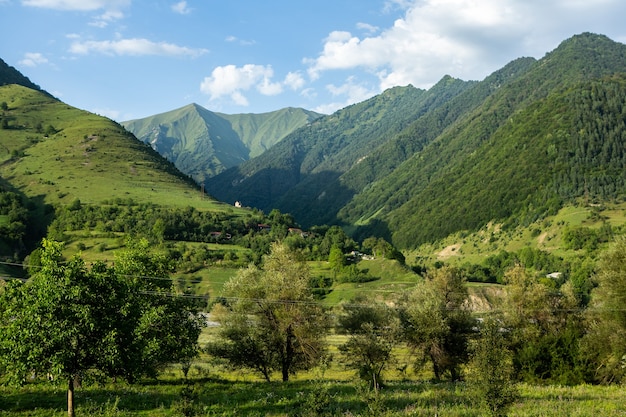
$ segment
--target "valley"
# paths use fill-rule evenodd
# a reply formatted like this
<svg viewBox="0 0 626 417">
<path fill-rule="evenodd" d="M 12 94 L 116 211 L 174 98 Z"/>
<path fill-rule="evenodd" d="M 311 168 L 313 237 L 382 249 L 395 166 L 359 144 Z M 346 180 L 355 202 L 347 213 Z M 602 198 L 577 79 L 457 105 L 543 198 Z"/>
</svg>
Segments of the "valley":
<svg viewBox="0 0 626 417">
<path fill-rule="evenodd" d="M 83 415 L 225 415 L 233 407 L 261 415 L 346 415 L 354 410 L 365 415 L 458 415 L 459 405 L 480 416 L 487 404 L 511 415 L 543 415 L 559 408 L 555 415 L 622 415 L 623 394 L 613 389 L 624 381 L 623 317 L 626 211 L 626 46 L 601 35 L 585 33 L 567 39 L 541 59 L 518 58 L 480 81 L 463 81 L 446 75 L 430 89 L 399 85 L 327 116 L 295 107 L 262 114 L 222 114 L 193 104 L 148 118 L 119 122 L 65 104 L 1 61 L 0 71 L 0 381 L 26 383 L 26 388 L 3 388 L 0 409 L 11 416 L 57 414 L 59 390 L 44 385 L 48 357 L 58 378 L 71 386 L 81 378 L 103 381 L 102 388 L 79 389 L 89 400 L 78 404 Z M 34 349 L 44 323 L 51 334 L 59 327 L 59 343 L 48 349 Z M 143 387 L 160 406 L 131 406 L 128 399 Z M 76 346 L 78 368 L 52 353 Z M 245 393 L 235 404 L 215 396 L 236 388 Z M 194 402 L 199 405 L 187 414 L 179 409 Z M 80 332 L 89 333 L 83 353 Z M 53 404 L 37 412 L 38 401 Z M 590 406 L 582 397 L 601 402 Z"/>
</svg>

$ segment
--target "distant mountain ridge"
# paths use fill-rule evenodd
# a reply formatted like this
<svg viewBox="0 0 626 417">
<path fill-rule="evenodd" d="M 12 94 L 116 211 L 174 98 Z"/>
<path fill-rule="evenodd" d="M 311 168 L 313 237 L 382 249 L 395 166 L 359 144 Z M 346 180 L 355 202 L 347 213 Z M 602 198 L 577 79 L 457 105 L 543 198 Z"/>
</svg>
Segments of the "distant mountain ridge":
<svg viewBox="0 0 626 417">
<path fill-rule="evenodd" d="M 621 198 L 625 194 L 626 160 L 623 156 L 626 143 L 625 117 L 622 103 L 626 101 L 626 46 L 601 35 L 586 33 L 568 39 L 540 60 L 529 58 L 517 59 L 480 82 L 465 82 L 447 77 L 428 91 L 406 87 L 389 90 L 374 98 L 338 111 L 295 131 L 264 154 L 205 181 L 205 190 L 226 203 L 235 200 L 265 210 L 276 208 L 290 213 L 306 227 L 316 224 L 333 223 L 345 226 L 357 237 L 384 236 L 400 247 L 409 248 L 461 230 L 475 230 L 493 220 L 509 224 L 530 222 L 582 197 L 601 200 Z"/>
<path fill-rule="evenodd" d="M 163 156 L 199 183 L 229 168 L 240 164 L 255 156 L 259 155 L 277 143 L 294 130 L 320 117 L 318 113 L 298 108 L 286 108 L 272 112 L 257 114 L 239 114 L 231 115 L 213 112 L 195 103 L 175 110 L 144 118 L 122 122 L 121 124 L 143 142 L 148 143 Z"/>
</svg>

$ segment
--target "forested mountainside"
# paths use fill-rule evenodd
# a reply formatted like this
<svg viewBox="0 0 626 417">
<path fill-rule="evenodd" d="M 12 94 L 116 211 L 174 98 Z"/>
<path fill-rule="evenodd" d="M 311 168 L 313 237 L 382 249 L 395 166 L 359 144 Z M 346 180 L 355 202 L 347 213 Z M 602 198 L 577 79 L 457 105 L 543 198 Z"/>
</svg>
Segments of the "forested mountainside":
<svg viewBox="0 0 626 417">
<path fill-rule="evenodd" d="M 197 104 L 191 104 L 178 109 L 145 118 L 122 122 L 123 126 L 144 142 L 149 144 L 164 157 L 175 164 L 178 169 L 200 182 L 229 168 L 240 164 L 270 148 L 294 130 L 321 116 L 317 113 L 297 108 L 287 108 L 268 113 L 227 115 L 210 111 Z"/>
<path fill-rule="evenodd" d="M 293 133 L 262 155 L 205 182 L 207 192 L 224 201 L 240 201 L 244 204 L 267 210 L 280 206 L 279 202 L 290 192 L 296 193 L 295 199 L 301 202 L 315 200 L 326 187 L 379 146 L 391 139 L 409 125 L 412 121 L 455 96 L 473 84 L 446 77 L 428 92 L 411 86 L 392 88 L 373 98 L 345 108 L 331 115 L 323 117 Z M 332 198 L 322 202 L 321 212 L 326 213 L 331 209 L 328 203 L 340 208 L 347 200 L 340 201 Z M 306 212 L 314 208 L 310 207 L 303 212 L 294 213 L 296 217 L 311 214 Z M 309 224 L 303 217 L 302 224 Z"/>
<path fill-rule="evenodd" d="M 292 213 L 304 226 L 333 222 L 351 227 L 358 238 L 374 234 L 392 239 L 397 246 L 409 248 L 460 230 L 474 230 L 493 220 L 509 224 L 531 221 L 577 199 L 620 199 L 623 194 L 625 122 L 624 99 L 624 74 L 626 70 L 626 46 L 601 35 L 585 33 L 568 39 L 540 60 L 521 57 L 480 82 L 465 82 L 447 78 L 426 92 L 408 87 L 392 89 L 363 103 L 346 108 L 298 130 L 261 156 L 206 181 L 206 190 L 224 201 L 239 200 L 247 205 L 267 210 L 273 208 Z M 385 108 L 392 97 L 401 102 Z M 378 110 L 367 114 L 368 107 Z M 426 100 L 428 95 L 439 99 Z"/>
</svg>

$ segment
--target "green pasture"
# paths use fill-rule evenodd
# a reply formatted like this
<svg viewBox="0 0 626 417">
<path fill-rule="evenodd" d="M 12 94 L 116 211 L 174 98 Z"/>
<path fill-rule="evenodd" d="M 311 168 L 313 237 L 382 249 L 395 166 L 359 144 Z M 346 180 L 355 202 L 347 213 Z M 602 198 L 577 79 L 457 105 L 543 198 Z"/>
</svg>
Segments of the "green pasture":
<svg viewBox="0 0 626 417">
<path fill-rule="evenodd" d="M 162 417 L 192 415 L 199 416 L 317 416 L 410 416 L 477 417 L 485 415 L 470 385 L 466 383 L 433 383 L 426 381 L 393 381 L 378 393 L 370 392 L 355 382 L 326 380 L 300 380 L 287 383 L 274 382 L 270 383 L 239 379 L 235 381 L 210 376 L 188 380 L 164 378 L 132 385 L 120 383 L 86 387 L 77 391 L 77 416 L 141 416 Z M 510 410 L 508 415 L 512 417 L 550 416 L 555 417 L 622 416 L 626 414 L 626 394 L 621 386 L 585 386 L 565 387 L 520 385 L 521 398 Z M 64 388 L 45 383 L 31 383 L 20 389 L 0 387 L 0 415 L 8 417 L 43 417 L 66 416 Z M 187 415 L 182 413 L 184 401 L 188 404 Z"/>
<path fill-rule="evenodd" d="M 459 232 L 436 242 L 424 244 L 415 250 L 405 252 L 406 259 L 408 264 L 427 265 L 438 261 L 454 265 L 460 265 L 465 263 L 476 264 L 482 264 L 485 259 L 502 251 L 515 252 L 525 247 L 535 248 L 555 254 L 564 258 L 572 258 L 580 256 L 580 252 L 563 249 L 563 233 L 566 228 L 580 226 L 595 229 L 599 228 L 606 223 L 615 228 L 623 227 L 626 223 L 626 203 L 617 203 L 601 205 L 581 204 L 563 207 L 557 214 L 540 219 L 529 225 L 506 229 L 499 224 L 490 223 L 475 233 Z"/>
</svg>

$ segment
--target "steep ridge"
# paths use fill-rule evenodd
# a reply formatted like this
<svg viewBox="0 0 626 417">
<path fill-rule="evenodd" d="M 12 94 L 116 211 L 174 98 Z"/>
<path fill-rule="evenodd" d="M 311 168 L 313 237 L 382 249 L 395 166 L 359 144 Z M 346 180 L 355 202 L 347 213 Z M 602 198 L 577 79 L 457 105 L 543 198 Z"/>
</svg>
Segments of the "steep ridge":
<svg viewBox="0 0 626 417">
<path fill-rule="evenodd" d="M 164 157 L 175 164 L 178 169 L 191 176 L 197 183 L 218 174 L 226 169 L 240 164 L 253 156 L 258 155 L 278 142 L 295 129 L 320 116 L 316 113 L 300 109 L 284 109 L 269 113 L 229 115 L 212 112 L 196 104 L 191 104 L 178 109 L 145 118 L 127 121 L 120 123 L 127 129 L 133 133 L 142 141 L 149 144 Z"/>
<path fill-rule="evenodd" d="M 237 134 L 226 120 L 196 104 L 191 104 L 175 110 L 146 118 L 123 122 L 123 126 L 138 137 L 142 142 L 148 143 L 160 154 L 168 160 L 174 163 L 177 168 L 189 175 L 196 181 L 201 181 L 207 176 L 215 175 L 227 167 L 234 166 L 248 159 L 248 150 Z"/>
<path fill-rule="evenodd" d="M 414 119 L 449 98 L 446 94 L 431 96 L 426 91 L 409 86 L 392 88 L 373 98 L 340 110 L 333 114 L 319 119 L 307 126 L 300 128 L 262 155 L 206 181 L 206 191 L 223 201 L 241 200 L 244 204 L 267 210 L 277 207 L 285 211 L 294 210 L 297 217 L 305 213 L 313 213 L 313 208 L 309 203 L 315 200 L 325 188 L 380 144 L 385 142 L 408 126 Z M 453 95 L 467 87 L 468 83 L 452 80 L 449 87 Z M 331 208 L 322 204 L 320 209 L 326 213 Z M 353 191 L 347 190 L 342 199 L 348 198 Z M 334 204 L 342 204 L 338 199 L 333 199 Z M 280 201 L 287 201 L 285 206 L 280 206 Z M 287 196 L 292 191 L 294 198 Z"/>
<path fill-rule="evenodd" d="M 51 95 L 45 91 L 41 89 L 41 87 L 34 83 L 27 77 L 22 74 L 15 68 L 7 64 L 4 60 L 0 59 L 0 86 L 14 84 L 20 85 L 31 89 L 40 91 L 47 95 Z"/>
<path fill-rule="evenodd" d="M 264 113 L 229 114 L 215 113 L 229 121 L 233 130 L 238 134 L 240 138 L 249 150 L 249 157 L 252 158 L 258 156 L 269 149 L 299 127 L 304 126 L 323 115 L 318 113 L 300 108 L 295 108 L 289 107 L 275 111 Z"/>
<path fill-rule="evenodd" d="M 335 181 L 329 184 L 323 184 L 324 188 L 320 193 L 324 197 L 303 203 L 298 211 L 289 201 L 300 202 L 291 191 L 278 205 L 280 209 L 296 214 L 298 219 L 309 224 L 337 222 L 337 213 L 350 202 L 342 197 L 342 189 L 351 189 L 351 199 L 358 199 L 361 192 L 393 172 L 401 163 L 420 151 L 457 120 L 482 104 L 486 97 L 505 84 L 515 79 L 525 72 L 536 61 L 530 57 L 516 60 L 488 77 L 482 82 L 465 82 L 446 77 L 426 92 L 433 101 L 425 107 L 425 111 L 404 130 L 370 150 L 368 154 L 352 166 Z M 387 190 L 380 190 L 376 193 L 367 196 L 377 210 L 388 199 Z M 312 206 L 325 205 L 317 210 L 311 210 Z M 318 212 L 323 217 L 315 217 Z"/>
<path fill-rule="evenodd" d="M 622 73 L 626 73 L 626 47 L 603 36 L 585 33 L 565 41 L 516 80 L 498 89 L 486 99 L 482 105 L 462 120 L 454 124 L 429 145 L 345 207 L 340 214 L 340 220 L 350 223 L 371 221 L 360 234 L 388 234 L 401 247 L 411 247 L 459 230 L 474 230 L 492 220 L 512 224 L 527 223 L 556 210 L 564 203 L 582 197 L 603 199 L 620 197 L 624 192 L 622 185 L 625 166 L 622 155 L 625 140 L 623 102 L 625 95 Z M 371 206 L 372 199 L 384 192 L 385 201 Z"/>
</svg>

